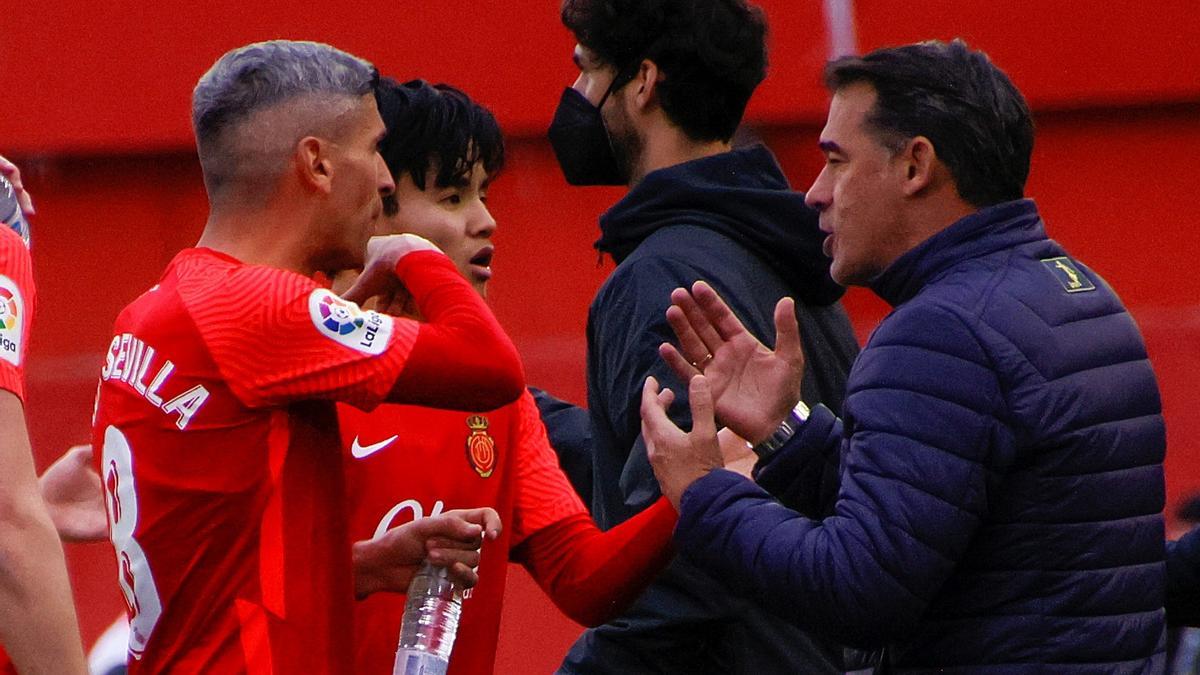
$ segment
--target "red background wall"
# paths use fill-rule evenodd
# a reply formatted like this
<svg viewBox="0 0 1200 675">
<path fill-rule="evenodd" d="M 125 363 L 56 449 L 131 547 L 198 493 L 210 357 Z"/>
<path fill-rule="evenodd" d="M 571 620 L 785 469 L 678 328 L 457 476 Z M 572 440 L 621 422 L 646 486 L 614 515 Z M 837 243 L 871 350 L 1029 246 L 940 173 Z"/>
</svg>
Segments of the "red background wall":
<svg viewBox="0 0 1200 675">
<path fill-rule="evenodd" d="M 574 79 L 570 37 L 558 23 L 554 2 L 478 0 L 455 7 L 429 0 L 318 10 L 281 0 L 213 0 L 207 3 L 61 0 L 5 9 L 0 19 L 0 151 L 20 161 L 38 204 L 34 244 L 40 303 L 31 359 L 29 415 L 40 467 L 71 444 L 85 439 L 98 365 L 115 312 L 153 281 L 174 252 L 196 240 L 207 208 L 189 136 L 189 95 L 196 78 L 225 50 L 250 41 L 279 37 L 325 40 L 374 60 L 387 75 L 454 82 L 494 109 L 510 137 L 511 163 L 489 196 L 500 228 L 492 304 L 524 354 L 530 381 L 583 404 L 584 325 L 589 297 L 609 271 L 592 250 L 596 216 L 622 194 L 618 189 L 566 187 L 541 136 L 562 88 Z M 1200 155 L 1200 25 L 1193 0 L 1165 0 L 1159 3 L 1011 0 L 1000 4 L 986 0 L 858 0 L 855 27 L 862 48 L 956 34 L 990 53 L 1024 91 L 1035 108 L 1038 136 L 1028 193 L 1039 202 L 1052 234 L 1117 288 L 1142 327 L 1161 383 L 1169 436 L 1168 487 L 1171 504 L 1200 487 L 1197 402 L 1200 365 L 1200 236 L 1195 232 L 1200 201 L 1194 158 Z M 818 79 L 828 49 L 821 2 L 763 0 L 772 26 L 772 72 L 752 103 L 746 123 L 774 149 L 797 188 L 805 188 L 820 166 L 815 144 L 827 100 Z M 498 673 L 549 672 L 579 630 L 551 607 L 523 571 L 512 568 Z M 107 545 L 72 546 L 68 553 L 85 634 L 90 639 L 120 611 Z M 862 337 L 884 313 L 881 302 L 855 289 L 846 300 Z"/>
</svg>

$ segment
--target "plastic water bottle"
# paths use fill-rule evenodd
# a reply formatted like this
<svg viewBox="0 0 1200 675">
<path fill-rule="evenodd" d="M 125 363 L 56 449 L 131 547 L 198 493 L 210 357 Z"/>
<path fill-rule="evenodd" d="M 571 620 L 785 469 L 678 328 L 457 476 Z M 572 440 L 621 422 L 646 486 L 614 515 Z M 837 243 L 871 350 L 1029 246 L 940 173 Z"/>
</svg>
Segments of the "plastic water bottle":
<svg viewBox="0 0 1200 675">
<path fill-rule="evenodd" d="M 24 216 L 16 197 L 16 192 L 10 183 L 4 176 L 0 174 L 0 223 L 16 231 L 28 246 L 30 235 L 29 225 Z"/>
<path fill-rule="evenodd" d="M 448 570 L 426 562 L 409 584 L 393 675 L 445 675 L 456 635 L 462 604 L 462 592 L 448 577 Z"/>
</svg>

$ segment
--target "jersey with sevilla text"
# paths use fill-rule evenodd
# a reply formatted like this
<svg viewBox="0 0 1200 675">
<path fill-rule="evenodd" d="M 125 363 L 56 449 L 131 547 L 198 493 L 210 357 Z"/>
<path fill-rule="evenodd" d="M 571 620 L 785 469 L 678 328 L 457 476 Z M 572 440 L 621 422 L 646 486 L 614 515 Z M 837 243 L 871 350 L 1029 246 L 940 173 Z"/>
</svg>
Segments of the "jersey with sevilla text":
<svg viewBox="0 0 1200 675">
<path fill-rule="evenodd" d="M 23 370 L 28 344 L 35 299 L 35 292 L 30 254 L 21 237 L 13 230 L 0 226 L 0 389 L 10 391 L 23 400 L 25 396 Z"/>
<path fill-rule="evenodd" d="M 352 581 L 334 400 L 370 409 L 391 393 L 428 326 L 358 309 L 298 273 L 245 264 L 211 249 L 188 249 L 174 258 L 159 283 L 120 313 L 102 371 L 93 436 L 118 567 L 118 579 L 130 617 L 130 673 L 353 673 L 350 657 Z M 474 306 L 469 285 L 449 280 L 457 271 L 441 254 L 418 253 L 407 256 L 396 269 L 416 297 L 432 282 L 446 302 Z"/>
<path fill-rule="evenodd" d="M 350 451 L 345 458 L 351 510 L 351 533 L 353 540 L 365 540 L 416 519 L 454 509 L 490 506 L 499 512 L 504 529 L 498 541 L 484 543 L 477 586 L 466 591 L 450 669 L 451 674 L 491 673 L 495 654 L 510 550 L 543 527 L 587 511 L 559 469 L 532 398 L 527 392 L 518 402 L 487 413 L 471 414 L 414 406 L 384 405 L 369 413 L 339 405 L 342 435 Z M 358 603 L 355 612 L 355 671 L 364 675 L 391 673 L 405 598 L 401 594 L 378 593 Z"/>
</svg>

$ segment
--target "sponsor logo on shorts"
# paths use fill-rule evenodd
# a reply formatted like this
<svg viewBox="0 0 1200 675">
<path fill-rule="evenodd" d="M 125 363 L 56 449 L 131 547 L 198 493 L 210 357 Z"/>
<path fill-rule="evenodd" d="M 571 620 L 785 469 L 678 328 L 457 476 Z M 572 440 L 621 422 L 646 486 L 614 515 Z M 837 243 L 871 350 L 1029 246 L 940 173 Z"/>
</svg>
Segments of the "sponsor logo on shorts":
<svg viewBox="0 0 1200 675">
<path fill-rule="evenodd" d="M 0 275 L 0 358 L 16 366 L 20 366 L 23 322 L 25 317 L 25 312 L 23 300 L 20 290 L 12 280 L 6 276 Z"/>
<path fill-rule="evenodd" d="M 317 289 L 310 295 L 309 302 L 310 316 L 319 333 L 345 346 L 370 355 L 380 355 L 387 347 L 393 327 L 392 318 L 373 311 L 364 311 L 353 303 L 343 300 L 326 289 Z"/>
</svg>

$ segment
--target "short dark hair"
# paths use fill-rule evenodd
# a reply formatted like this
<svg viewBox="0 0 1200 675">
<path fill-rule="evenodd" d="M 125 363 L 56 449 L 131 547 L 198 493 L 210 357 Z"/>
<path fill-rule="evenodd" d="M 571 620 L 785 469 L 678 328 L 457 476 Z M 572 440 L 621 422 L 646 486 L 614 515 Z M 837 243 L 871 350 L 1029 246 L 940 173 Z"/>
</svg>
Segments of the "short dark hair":
<svg viewBox="0 0 1200 675">
<path fill-rule="evenodd" d="M 397 180 L 405 173 L 409 174 L 418 188 L 425 191 L 427 173 L 432 167 L 437 169 L 435 182 L 438 187 L 446 187 L 465 180 L 477 163 L 482 164 L 490 179 L 503 168 L 505 156 L 502 132 L 492 113 L 460 90 L 447 84 L 430 84 L 422 79 L 401 83 L 384 77 L 376 91 L 376 100 L 387 132 L 379 148 L 392 176 Z M 385 200 L 385 212 L 395 213 L 396 203 L 393 197 Z"/>
<path fill-rule="evenodd" d="M 697 141 L 728 141 L 737 129 L 753 91 L 765 77 L 767 68 L 766 23 L 762 10 L 744 0 L 563 0 L 560 18 L 581 45 L 594 52 L 605 63 L 615 68 L 618 79 L 631 80 L 643 59 L 653 60 L 665 77 L 656 86 L 666 115 L 690 138 Z"/>
<path fill-rule="evenodd" d="M 1007 76 L 983 52 L 972 50 L 960 38 L 949 43 L 933 41 L 876 50 L 862 57 L 846 57 L 830 62 L 825 69 L 825 84 L 832 92 L 859 82 L 871 84 L 878 96 L 868 122 L 883 144 L 895 149 L 915 136 L 926 136 L 954 179 L 959 196 L 977 208 L 1022 198 L 1029 171 L 1034 138 L 1033 122 L 1026 101 Z"/>
</svg>

